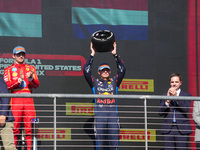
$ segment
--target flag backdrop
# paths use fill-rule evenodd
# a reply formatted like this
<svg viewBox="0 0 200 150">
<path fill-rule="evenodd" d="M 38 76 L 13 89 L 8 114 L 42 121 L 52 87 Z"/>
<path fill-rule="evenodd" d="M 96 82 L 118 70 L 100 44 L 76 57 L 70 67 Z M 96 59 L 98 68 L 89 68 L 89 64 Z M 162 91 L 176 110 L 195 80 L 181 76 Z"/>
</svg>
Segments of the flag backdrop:
<svg viewBox="0 0 200 150">
<path fill-rule="evenodd" d="M 42 29 L 41 10 L 41 0 L 0 0 L 0 36 L 5 36 L 24 37 L 42 37 Z"/>
<path fill-rule="evenodd" d="M 98 0 L 100 1 L 94 0 L 72 0 L 72 29 L 73 35 L 76 38 L 84 39 L 89 37 L 93 33 L 98 30 L 103 30 L 107 29 L 114 32 L 118 40 L 148 40 L 148 0 Z"/>
</svg>

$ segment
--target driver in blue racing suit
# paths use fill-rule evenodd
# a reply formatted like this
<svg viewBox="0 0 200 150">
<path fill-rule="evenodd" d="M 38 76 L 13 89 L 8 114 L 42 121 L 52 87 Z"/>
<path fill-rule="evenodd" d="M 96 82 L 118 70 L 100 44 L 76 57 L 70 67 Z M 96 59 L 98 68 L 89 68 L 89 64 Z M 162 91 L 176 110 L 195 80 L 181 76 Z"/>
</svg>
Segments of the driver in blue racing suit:
<svg viewBox="0 0 200 150">
<path fill-rule="evenodd" d="M 105 149 L 105 141 L 107 138 L 109 142 L 108 146 L 110 150 L 114 150 L 118 149 L 119 141 L 119 121 L 117 109 L 117 100 L 115 99 L 103 99 L 97 98 L 99 99 L 95 99 L 95 123 L 96 145 L 96 150 L 101 150 Z M 92 44 L 90 45 L 91 53 L 83 69 L 85 77 L 94 94 L 107 95 L 112 95 L 117 94 L 118 90 L 118 88 L 120 85 L 125 74 L 126 69 L 124 64 L 120 57 L 117 55 L 116 50 L 116 45 L 115 41 L 113 45 L 114 49 L 110 51 L 112 52 L 111 53 L 114 57 L 116 61 L 117 67 L 117 75 L 112 78 L 109 78 L 111 71 L 109 64 L 105 63 L 101 63 L 98 68 L 98 74 L 100 75 L 100 79 L 96 79 L 91 73 L 93 60 L 94 59 L 95 51 Z"/>
</svg>

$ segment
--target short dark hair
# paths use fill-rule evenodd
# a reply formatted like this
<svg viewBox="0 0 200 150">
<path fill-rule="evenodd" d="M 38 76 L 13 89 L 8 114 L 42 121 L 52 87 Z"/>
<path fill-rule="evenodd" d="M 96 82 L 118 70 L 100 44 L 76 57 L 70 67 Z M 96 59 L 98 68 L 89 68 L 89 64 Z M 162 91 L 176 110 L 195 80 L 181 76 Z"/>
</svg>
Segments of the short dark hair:
<svg viewBox="0 0 200 150">
<path fill-rule="evenodd" d="M 178 73 L 172 73 L 169 78 L 171 82 L 171 78 L 177 76 L 178 76 L 180 81 L 182 81 L 182 78 L 180 74 Z"/>
</svg>

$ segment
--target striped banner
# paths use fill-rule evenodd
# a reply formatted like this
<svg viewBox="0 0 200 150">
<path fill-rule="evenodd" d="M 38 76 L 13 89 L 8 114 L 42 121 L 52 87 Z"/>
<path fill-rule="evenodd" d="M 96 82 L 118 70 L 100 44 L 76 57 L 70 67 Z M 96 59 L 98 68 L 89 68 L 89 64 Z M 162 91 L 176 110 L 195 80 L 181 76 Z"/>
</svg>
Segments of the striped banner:
<svg viewBox="0 0 200 150">
<path fill-rule="evenodd" d="M 0 21 L 1 19 L 0 26 L 0 36 L 4 36 L 23 37 L 42 37 L 42 26 L 41 7 L 41 0 L 5 0 L 0 0 Z"/>
<path fill-rule="evenodd" d="M 72 30 L 74 38 L 86 39 L 91 36 L 91 34 L 98 30 L 102 30 L 107 29 L 115 33 L 116 39 L 123 40 L 148 40 L 148 0 L 103 0 L 99 1 L 91 0 L 72 0 Z"/>
<path fill-rule="evenodd" d="M 114 9 L 131 10 L 142 10 L 147 11 L 148 9 L 148 0 L 72 0 L 72 7 L 86 7 L 101 8 L 106 9 L 110 8 Z"/>
</svg>

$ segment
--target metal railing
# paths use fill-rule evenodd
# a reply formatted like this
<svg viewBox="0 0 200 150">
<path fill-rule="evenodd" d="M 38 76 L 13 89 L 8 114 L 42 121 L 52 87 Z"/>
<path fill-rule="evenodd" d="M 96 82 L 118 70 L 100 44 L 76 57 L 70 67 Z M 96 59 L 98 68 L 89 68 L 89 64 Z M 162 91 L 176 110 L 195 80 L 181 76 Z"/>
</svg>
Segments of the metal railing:
<svg viewBox="0 0 200 150">
<path fill-rule="evenodd" d="M 145 138 L 145 147 L 144 145 L 145 150 L 148 150 L 148 112 L 147 110 L 148 106 L 147 102 L 150 100 L 165 100 L 163 99 L 178 100 L 196 101 L 200 101 L 200 97 L 182 96 L 176 97 L 172 97 L 156 95 L 102 95 L 84 94 L 0 94 L 0 97 L 18 98 L 49 98 L 53 100 L 53 118 L 54 138 L 54 145 L 53 143 L 54 150 L 56 150 L 58 146 L 57 143 L 57 135 L 56 131 L 58 122 L 57 121 L 57 103 L 59 98 L 74 99 L 82 99 L 80 100 L 87 99 L 94 99 L 101 98 L 114 99 L 118 99 L 119 102 L 120 100 L 121 99 L 126 100 L 130 100 L 132 101 L 136 100 L 143 101 L 143 106 L 140 107 L 144 109 L 144 118 Z M 157 102 L 157 105 L 152 107 L 158 107 L 160 102 Z M 35 99 L 35 104 L 37 104 L 37 100 Z M 155 111 L 151 113 L 159 113 Z M 123 105 L 127 107 L 129 105 Z M 162 117 L 159 118 L 162 119 Z M 37 113 L 37 108 L 36 111 Z"/>
</svg>

